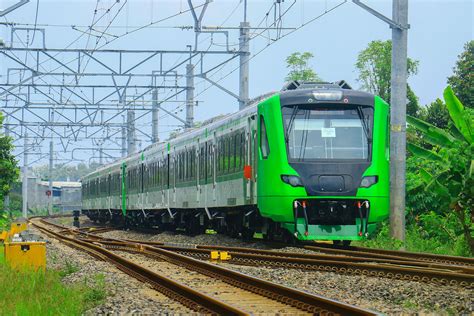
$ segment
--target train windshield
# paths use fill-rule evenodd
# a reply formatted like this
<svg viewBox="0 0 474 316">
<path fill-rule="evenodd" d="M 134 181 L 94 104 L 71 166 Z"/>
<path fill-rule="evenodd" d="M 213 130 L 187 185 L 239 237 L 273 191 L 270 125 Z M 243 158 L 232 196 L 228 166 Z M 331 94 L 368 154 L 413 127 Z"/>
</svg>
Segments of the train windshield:
<svg viewBox="0 0 474 316">
<path fill-rule="evenodd" d="M 283 107 L 282 110 L 285 129 L 285 139 L 290 161 L 333 160 L 370 160 L 372 135 L 373 108 L 354 105 L 354 106 L 345 105 L 344 108 L 335 108 L 333 104 L 331 107 L 309 107 L 299 106 Z"/>
</svg>

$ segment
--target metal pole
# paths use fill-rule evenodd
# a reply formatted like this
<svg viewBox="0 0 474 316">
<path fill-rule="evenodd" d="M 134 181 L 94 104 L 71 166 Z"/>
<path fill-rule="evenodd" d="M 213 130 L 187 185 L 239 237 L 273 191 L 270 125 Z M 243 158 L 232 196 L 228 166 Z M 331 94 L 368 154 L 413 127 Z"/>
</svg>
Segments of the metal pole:
<svg viewBox="0 0 474 316">
<path fill-rule="evenodd" d="M 126 120 L 124 114 L 123 116 L 123 124 L 121 130 L 122 137 L 121 138 L 122 143 L 121 146 L 121 153 L 122 157 L 126 157 L 127 155 L 127 133 Z"/>
<path fill-rule="evenodd" d="M 50 194 L 48 198 L 48 215 L 52 215 L 53 213 L 53 164 L 53 155 L 54 153 L 53 142 L 51 139 L 50 143 L 49 160 L 49 186 L 48 191 L 49 189 Z"/>
<path fill-rule="evenodd" d="M 28 145 L 29 147 L 28 140 L 28 135 L 29 134 L 25 133 L 24 138 L 24 150 L 23 165 L 23 169 L 22 190 L 22 214 L 24 218 L 28 218 L 28 211 L 27 207 L 28 203 L 28 194 L 27 196 L 28 191 L 27 187 L 28 183 Z"/>
<path fill-rule="evenodd" d="M 186 83 L 187 87 L 186 94 L 186 128 L 190 128 L 193 126 L 194 122 L 194 115 L 193 111 L 194 103 L 194 64 L 190 63 L 186 65 Z"/>
<path fill-rule="evenodd" d="M 103 165 L 103 145 L 101 142 L 99 149 L 99 164 L 102 165 Z"/>
<path fill-rule="evenodd" d="M 11 219 L 10 208 L 10 199 L 9 192 L 4 198 L 4 202 L 3 206 L 4 210 L 9 216 Z M 5 135 L 7 137 L 9 137 L 9 130 L 7 125 L 4 125 Z"/>
<path fill-rule="evenodd" d="M 135 111 L 133 110 L 127 110 L 127 140 L 128 142 L 127 147 L 127 151 L 128 155 L 132 154 L 136 151 L 135 134 Z"/>
<path fill-rule="evenodd" d="M 405 185 L 406 153 L 406 115 L 407 91 L 407 28 L 398 28 L 392 27 L 392 45 L 391 100 L 391 108 L 390 163 L 391 184 L 390 213 L 390 229 L 392 237 L 404 242 L 405 240 Z M 408 26 L 408 0 L 393 0 L 393 21 L 403 26 Z"/>
<path fill-rule="evenodd" d="M 249 98 L 249 58 L 250 54 L 249 49 L 249 32 L 250 22 L 241 22 L 240 25 L 239 51 L 240 53 L 240 61 L 239 92 L 239 110 L 244 108 Z"/>
<path fill-rule="evenodd" d="M 159 125 L 158 127 L 159 122 L 158 121 L 159 117 L 158 98 L 158 91 L 157 89 L 153 89 L 152 96 L 152 143 L 155 143 L 159 141 L 158 130 Z"/>
</svg>

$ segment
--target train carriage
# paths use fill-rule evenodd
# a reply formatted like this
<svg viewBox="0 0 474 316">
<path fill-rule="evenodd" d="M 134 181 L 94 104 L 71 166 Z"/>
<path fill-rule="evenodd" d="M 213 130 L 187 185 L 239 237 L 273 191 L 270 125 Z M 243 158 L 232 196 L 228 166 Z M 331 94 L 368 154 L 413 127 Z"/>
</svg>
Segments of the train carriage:
<svg viewBox="0 0 474 316">
<path fill-rule="evenodd" d="M 234 236 L 250 237 L 257 231 L 267 238 L 310 240 L 320 239 L 337 241 L 362 239 L 375 229 L 375 224 L 388 216 L 389 202 L 389 172 L 388 105 L 377 96 L 350 89 L 347 84 L 303 83 L 297 81 L 288 84 L 282 91 L 260 97 L 243 110 L 209 122 L 201 127 L 187 131 L 166 142 L 154 144 L 142 151 L 99 169 L 83 178 L 83 212 L 93 220 L 131 225 L 154 226 L 170 229 L 181 228 L 192 234 L 199 233 L 209 228 Z"/>
</svg>

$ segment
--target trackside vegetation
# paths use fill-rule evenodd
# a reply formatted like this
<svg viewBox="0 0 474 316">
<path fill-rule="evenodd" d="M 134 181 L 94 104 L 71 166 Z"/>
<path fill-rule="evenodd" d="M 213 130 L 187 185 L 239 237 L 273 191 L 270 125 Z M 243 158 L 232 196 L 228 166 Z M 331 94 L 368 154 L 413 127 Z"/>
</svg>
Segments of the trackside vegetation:
<svg viewBox="0 0 474 316">
<path fill-rule="evenodd" d="M 87 280 L 71 285 L 66 285 L 61 279 L 77 270 L 67 266 L 62 270 L 48 270 L 44 272 L 39 272 L 28 270 L 17 271 L 10 269 L 3 259 L 3 249 L 0 245 L 0 316 L 7 315 L 29 316 L 30 315 L 81 315 L 85 311 L 101 303 L 106 296 L 105 284 L 103 275 L 96 275 Z"/>
</svg>

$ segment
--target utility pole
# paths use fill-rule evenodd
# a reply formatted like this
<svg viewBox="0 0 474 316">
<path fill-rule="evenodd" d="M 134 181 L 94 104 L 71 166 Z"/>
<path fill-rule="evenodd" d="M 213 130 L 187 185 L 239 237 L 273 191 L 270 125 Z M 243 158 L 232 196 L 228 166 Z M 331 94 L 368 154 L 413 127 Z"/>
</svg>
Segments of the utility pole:
<svg viewBox="0 0 474 316">
<path fill-rule="evenodd" d="M 158 96 L 158 89 L 153 89 L 152 96 L 152 143 L 156 143 L 159 142 L 158 126 L 159 122 L 159 117 Z"/>
<path fill-rule="evenodd" d="M 4 210 L 11 218 L 10 209 L 10 198 L 9 194 L 7 194 L 4 199 Z M 9 132 L 8 125 L 4 125 L 5 132 L 5 136 L 8 137 L 9 137 Z"/>
<path fill-rule="evenodd" d="M 250 26 L 249 22 L 244 21 L 240 23 L 240 28 L 239 49 L 240 57 L 239 80 L 239 110 L 244 109 L 249 99 L 249 58 L 250 54 L 249 49 L 249 30 Z"/>
<path fill-rule="evenodd" d="M 122 135 L 121 140 L 121 155 L 122 157 L 126 157 L 127 155 L 127 131 L 125 115 L 122 116 L 122 120 L 121 135 Z"/>
<path fill-rule="evenodd" d="M 134 110 L 127 110 L 127 142 L 128 140 L 127 147 L 127 151 L 128 155 L 132 154 L 136 151 L 135 132 L 135 114 Z"/>
<path fill-rule="evenodd" d="M 406 115 L 407 93 L 407 35 L 409 27 L 408 20 L 408 0 L 392 0 L 392 19 L 387 17 L 366 5 L 359 0 L 352 0 L 352 2 L 388 24 L 392 30 L 392 55 L 391 68 L 390 133 L 390 232 L 392 237 L 405 243 L 405 200 L 406 158 Z"/>
<path fill-rule="evenodd" d="M 391 177 L 390 222 L 390 229 L 392 237 L 405 242 L 405 195 L 406 165 L 406 115 L 407 93 L 407 28 L 392 28 L 392 42 L 391 103 L 391 115 L 390 170 Z M 408 0 L 393 0 L 392 14 L 394 22 L 403 26 L 408 26 Z"/>
<path fill-rule="evenodd" d="M 187 87 L 186 94 L 186 128 L 192 128 L 194 123 L 194 113 L 193 109 L 194 105 L 194 64 L 190 63 L 186 65 L 186 83 Z"/>
<path fill-rule="evenodd" d="M 24 137 L 23 168 L 22 190 L 22 214 L 24 218 L 28 218 L 28 211 L 27 207 L 28 203 L 28 194 L 27 196 L 28 191 L 27 187 L 28 183 L 28 145 L 29 147 L 28 140 L 28 135 L 25 131 Z"/>
<path fill-rule="evenodd" d="M 53 158 L 54 150 L 53 145 L 53 141 L 52 139 L 50 140 L 49 149 L 49 190 L 50 194 L 48 198 L 48 215 L 52 215 L 53 213 L 53 163 Z"/>
</svg>

